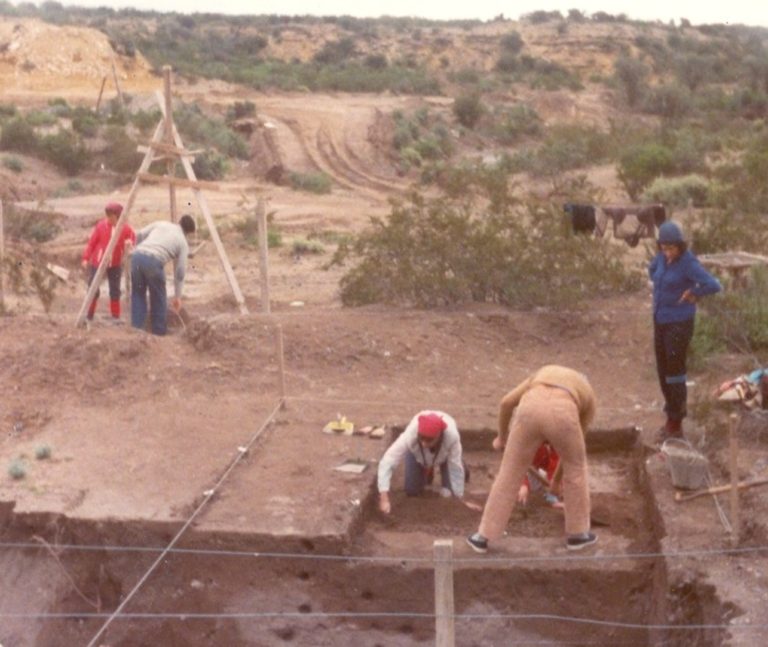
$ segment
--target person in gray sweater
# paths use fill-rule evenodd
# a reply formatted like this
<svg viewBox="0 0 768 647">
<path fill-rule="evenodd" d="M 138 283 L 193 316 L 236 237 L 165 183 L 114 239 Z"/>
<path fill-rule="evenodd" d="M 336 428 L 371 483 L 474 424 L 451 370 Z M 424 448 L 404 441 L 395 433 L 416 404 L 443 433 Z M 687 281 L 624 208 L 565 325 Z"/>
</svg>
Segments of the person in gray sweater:
<svg viewBox="0 0 768 647">
<path fill-rule="evenodd" d="M 178 224 L 168 221 L 157 221 L 138 231 L 136 235 L 136 246 L 131 256 L 131 323 L 134 328 L 145 329 L 148 309 L 147 292 L 149 296 L 149 311 L 151 323 L 151 332 L 156 335 L 165 335 L 167 331 L 167 309 L 166 280 L 164 266 L 170 261 L 175 261 L 174 284 L 174 297 L 170 304 L 176 313 L 181 310 L 181 299 L 189 249 L 187 239 L 196 229 L 194 219 L 189 215 L 183 215 Z"/>
</svg>

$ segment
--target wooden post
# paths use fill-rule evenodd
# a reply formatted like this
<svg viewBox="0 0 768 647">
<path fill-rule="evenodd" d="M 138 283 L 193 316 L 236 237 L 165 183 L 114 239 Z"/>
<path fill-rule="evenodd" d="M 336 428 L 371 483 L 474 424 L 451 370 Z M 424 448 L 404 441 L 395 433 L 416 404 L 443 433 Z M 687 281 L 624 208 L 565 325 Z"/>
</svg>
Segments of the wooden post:
<svg viewBox="0 0 768 647">
<path fill-rule="evenodd" d="M 280 396 L 282 401 L 284 402 L 286 396 L 285 377 L 284 350 L 284 344 L 282 327 L 279 323 L 276 328 L 276 342 L 278 359 Z"/>
<path fill-rule="evenodd" d="M 261 296 L 262 312 L 265 314 L 270 314 L 269 277 L 268 258 L 268 236 L 266 212 L 263 199 L 259 198 L 256 209 L 258 240 L 260 277 L 261 283 Z"/>
<path fill-rule="evenodd" d="M 98 114 L 103 93 L 107 79 L 106 74 L 102 79 L 101 86 L 99 91 L 97 100 L 95 108 L 95 112 Z"/>
<path fill-rule="evenodd" d="M 111 66 L 112 70 L 113 78 L 116 88 L 121 109 L 124 107 L 124 100 L 122 92 L 120 86 L 115 64 L 114 59 L 112 59 Z"/>
<path fill-rule="evenodd" d="M 738 437 L 737 432 L 739 427 L 737 414 L 733 413 L 729 417 L 729 458 L 730 480 L 731 485 L 730 494 L 731 523 L 732 527 L 732 543 L 734 546 L 738 545 L 740 537 L 740 510 L 738 485 L 739 481 L 738 468 Z"/>
<path fill-rule="evenodd" d="M 171 89 L 171 67 L 167 65 L 162 67 L 164 79 L 164 101 L 165 109 L 164 113 L 165 129 L 165 143 L 173 146 L 173 119 Z M 170 217 L 172 222 L 177 222 L 177 211 L 176 190 L 173 183 L 169 183 Z M 175 159 L 169 157 L 166 163 L 166 174 L 172 178 L 175 174 Z"/>
<path fill-rule="evenodd" d="M 0 200 L 0 314 L 4 314 L 5 310 L 4 291 L 5 260 L 4 235 L 4 228 L 3 205 L 2 200 Z"/>
<path fill-rule="evenodd" d="M 453 544 L 452 540 L 437 540 L 433 543 L 435 570 L 435 597 L 436 647 L 454 647 L 455 643 L 453 562 L 452 564 Z"/>
</svg>

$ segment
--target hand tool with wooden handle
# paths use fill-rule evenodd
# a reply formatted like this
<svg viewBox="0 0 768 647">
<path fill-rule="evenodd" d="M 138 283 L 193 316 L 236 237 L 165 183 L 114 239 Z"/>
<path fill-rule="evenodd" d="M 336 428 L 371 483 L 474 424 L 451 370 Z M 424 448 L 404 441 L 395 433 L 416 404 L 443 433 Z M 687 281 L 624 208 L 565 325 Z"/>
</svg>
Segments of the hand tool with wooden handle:
<svg viewBox="0 0 768 647">
<path fill-rule="evenodd" d="M 708 494 L 716 494 L 726 492 L 730 490 L 732 486 L 729 483 L 728 485 L 714 486 L 701 490 L 686 494 L 679 492 L 675 492 L 675 501 L 680 502 L 688 501 Z M 737 484 L 737 489 L 743 489 L 764 484 L 768 484 L 768 478 L 765 478 L 748 481 L 743 481 Z"/>
</svg>

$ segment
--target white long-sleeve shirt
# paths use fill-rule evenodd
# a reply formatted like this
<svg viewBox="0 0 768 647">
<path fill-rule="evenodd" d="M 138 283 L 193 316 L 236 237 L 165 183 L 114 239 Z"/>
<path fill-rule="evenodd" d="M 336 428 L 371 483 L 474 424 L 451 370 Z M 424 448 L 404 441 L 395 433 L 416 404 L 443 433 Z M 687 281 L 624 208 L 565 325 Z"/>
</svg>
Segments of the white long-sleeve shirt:
<svg viewBox="0 0 768 647">
<path fill-rule="evenodd" d="M 379 492 L 389 492 L 392 474 L 395 468 L 405 457 L 407 452 L 411 452 L 418 463 L 426 467 L 424 457 L 429 456 L 431 465 L 437 467 L 447 461 L 451 488 L 455 496 L 462 497 L 464 493 L 465 473 L 462 461 L 462 448 L 458 429 L 455 420 L 449 415 L 441 411 L 425 410 L 415 415 L 404 430 L 387 450 L 379 462 L 377 483 Z M 431 460 L 432 454 L 428 449 L 420 450 L 418 438 L 418 417 L 429 414 L 437 414 L 446 422 L 446 428 L 442 431 L 443 438 L 433 462 Z"/>
<path fill-rule="evenodd" d="M 172 260 L 176 261 L 174 277 L 174 285 L 175 297 L 181 299 L 189 249 L 186 237 L 180 225 L 167 221 L 156 221 L 139 230 L 136 235 L 136 251 L 146 254 L 161 261 L 163 265 Z"/>
</svg>

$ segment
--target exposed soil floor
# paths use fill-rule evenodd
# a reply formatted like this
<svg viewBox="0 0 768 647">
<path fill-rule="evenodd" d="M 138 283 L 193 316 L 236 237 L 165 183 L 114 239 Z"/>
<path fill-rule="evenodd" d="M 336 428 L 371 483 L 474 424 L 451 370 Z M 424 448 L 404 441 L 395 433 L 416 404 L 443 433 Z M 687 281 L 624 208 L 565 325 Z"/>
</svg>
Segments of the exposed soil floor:
<svg viewBox="0 0 768 647">
<path fill-rule="evenodd" d="M 0 643 L 3 647 L 87 645 L 128 594 L 131 600 L 96 643 L 106 645 L 408 645 L 434 642 L 434 539 L 454 539 L 457 644 L 760 645 L 768 643 L 764 614 L 768 597 L 768 556 L 765 551 L 768 488 L 743 491 L 741 553 L 723 553 L 732 546 L 711 496 L 677 504 L 664 458 L 649 445 L 662 416 L 651 347 L 650 296 L 647 291 L 563 308 L 522 312 L 486 305 L 427 311 L 392 307 L 341 308 L 338 295 L 339 268 L 325 270 L 333 245 L 317 255 L 293 254 L 289 238 L 313 233 L 359 231 L 371 216 L 385 214 L 398 181 L 375 154 L 360 154 L 376 112 L 376 98 L 281 96 L 264 104 L 281 125 L 286 156 L 327 169 L 338 182 L 330 196 L 310 197 L 249 178 L 246 169 L 208 198 L 251 314 L 239 315 L 212 244 L 205 245 L 191 261 L 185 306 L 190 319 L 162 340 L 100 318 L 87 330 L 73 326 L 86 290 L 77 272 L 78 256 L 90 228 L 108 197 L 125 200 L 129 187 L 86 195 L 45 199 L 64 218 L 64 232 L 37 252 L 73 272 L 58 288 L 50 314 L 45 314 L 33 295 L 7 296 L 11 315 L 0 318 L 0 464 Z M 598 545 L 576 559 L 564 550 L 562 517 L 535 503 L 514 513 L 506 536 L 488 556 L 476 556 L 462 541 L 477 525 L 479 514 L 433 493 L 411 500 L 395 492 L 393 516 L 382 519 L 374 507 L 375 466 L 388 440 L 323 434 L 324 424 L 342 414 L 358 425 L 402 426 L 422 407 L 445 409 L 459 421 L 473 471 L 470 496 L 482 503 L 500 459 L 488 449 L 500 397 L 533 369 L 551 361 L 586 372 L 600 397 L 596 428 L 615 440 L 591 445 L 590 468 Z M 258 254 L 234 227 L 259 196 L 265 198 L 288 244 L 270 252 L 271 315 L 261 314 Z M 760 420 L 741 434 L 740 478 L 764 475 L 768 453 L 764 424 Z M 705 444 L 715 482 L 728 480 L 728 454 L 723 424 L 694 439 Z M 724 358 L 720 367 L 692 373 L 691 402 L 705 408 L 712 383 L 731 376 L 739 360 Z M 134 226 L 165 216 L 168 191 L 146 186 L 136 199 Z M 349 457 L 371 463 L 360 476 L 332 469 Z M 5 467 L 20 460 L 27 474 L 13 480 Z M 195 211 L 194 199 L 180 191 L 179 202 Z M 49 459 L 35 458 L 41 446 L 51 450 Z M 236 94 L 216 97 L 222 102 L 245 98 Z M 385 97 L 389 110 L 401 99 Z M 708 419 L 724 416 L 710 407 Z"/>
</svg>

